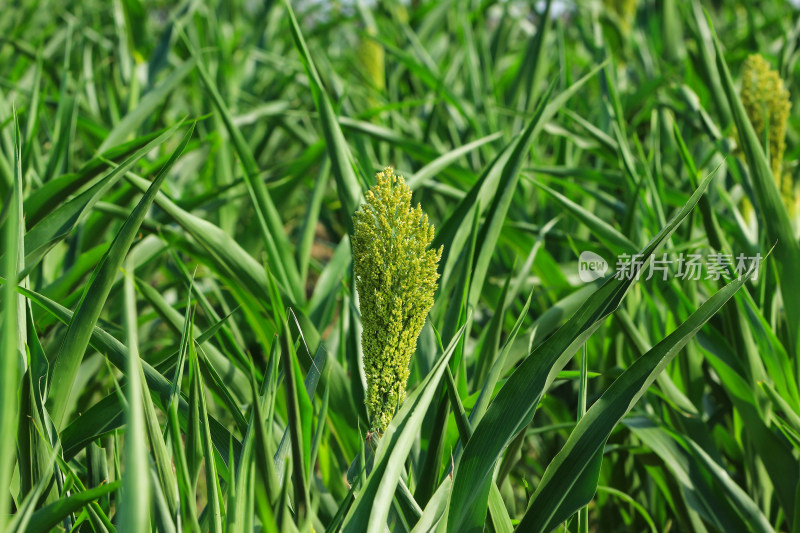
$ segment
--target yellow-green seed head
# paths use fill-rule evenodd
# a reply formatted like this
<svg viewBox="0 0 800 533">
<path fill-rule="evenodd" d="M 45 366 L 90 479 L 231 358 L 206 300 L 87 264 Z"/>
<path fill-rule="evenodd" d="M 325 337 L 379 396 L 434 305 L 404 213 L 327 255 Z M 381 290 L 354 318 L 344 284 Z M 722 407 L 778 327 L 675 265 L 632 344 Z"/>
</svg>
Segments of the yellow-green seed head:
<svg viewBox="0 0 800 533">
<path fill-rule="evenodd" d="M 362 343 L 364 366 L 367 381 L 366 402 L 372 430 L 382 433 L 388 425 L 396 409 L 404 399 L 410 359 L 415 350 L 417 338 L 432 305 L 438 277 L 437 266 L 443 249 L 428 250 L 434 236 L 434 229 L 419 205 L 411 207 L 411 191 L 401 176 L 396 176 L 391 167 L 377 174 L 377 184 L 366 193 L 365 202 L 353 216 L 354 232 L 352 241 L 354 270 L 362 323 Z"/>
<path fill-rule="evenodd" d="M 743 64 L 742 75 L 741 100 L 753 127 L 760 139 L 765 137 L 765 128 L 768 127 L 768 144 L 770 162 L 775 179 L 780 182 L 782 174 L 781 169 L 785 147 L 786 128 L 791 105 L 789 98 L 789 93 L 777 72 L 771 69 L 769 64 L 761 55 L 753 54 L 748 57 Z"/>
<path fill-rule="evenodd" d="M 383 46 L 379 42 L 369 37 L 365 36 L 360 39 L 358 46 L 357 54 L 363 74 L 374 90 L 381 92 L 385 89 L 385 54 Z M 372 29 L 366 32 L 370 35 L 376 35 L 376 30 Z"/>
<path fill-rule="evenodd" d="M 616 16 L 619 21 L 621 30 L 626 33 L 628 33 L 635 18 L 638 5 L 638 0 L 604 0 L 603 3 L 605 8 Z"/>
</svg>

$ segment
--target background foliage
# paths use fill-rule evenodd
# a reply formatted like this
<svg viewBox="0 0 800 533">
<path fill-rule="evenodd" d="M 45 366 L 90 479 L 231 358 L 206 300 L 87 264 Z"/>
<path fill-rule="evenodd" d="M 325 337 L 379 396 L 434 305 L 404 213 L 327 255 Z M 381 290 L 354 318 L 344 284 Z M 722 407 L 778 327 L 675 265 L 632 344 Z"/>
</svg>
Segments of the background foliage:
<svg viewBox="0 0 800 533">
<path fill-rule="evenodd" d="M 4 5 L 0 19 L 0 147 L 2 326 L 0 361 L 0 531 L 429 531 L 800 531 L 800 398 L 797 355 L 800 326 L 800 251 L 792 191 L 778 190 L 763 136 L 752 129 L 738 95 L 740 67 L 749 54 L 762 53 L 796 100 L 800 22 L 790 3 L 638 1 L 555 5 L 470 0 L 357 5 L 235 1 L 21 0 Z M 352 215 L 377 172 L 389 164 L 404 176 L 437 229 L 433 247 L 444 246 L 439 290 L 412 360 L 407 399 L 383 436 L 367 433 L 359 315 L 351 264 Z M 756 277 L 682 280 L 676 276 L 581 282 L 576 258 L 589 249 L 614 265 L 621 254 L 771 254 Z M 796 188 L 799 118 L 795 105 L 788 116 L 783 171 Z"/>
</svg>

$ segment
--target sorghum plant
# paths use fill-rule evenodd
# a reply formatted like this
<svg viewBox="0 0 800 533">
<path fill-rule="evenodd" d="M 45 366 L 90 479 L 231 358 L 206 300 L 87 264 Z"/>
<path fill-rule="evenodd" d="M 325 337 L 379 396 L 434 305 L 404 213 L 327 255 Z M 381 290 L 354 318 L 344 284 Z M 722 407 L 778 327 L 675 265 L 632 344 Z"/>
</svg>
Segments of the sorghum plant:
<svg viewBox="0 0 800 533">
<path fill-rule="evenodd" d="M 377 174 L 377 184 L 366 193 L 366 201 L 354 215 L 353 253 L 355 274 L 363 327 L 362 340 L 364 367 L 367 380 L 366 404 L 373 431 L 382 432 L 388 425 L 397 407 L 404 399 L 410 359 L 415 349 L 417 339 L 432 304 L 438 277 L 437 266 L 442 250 L 428 250 L 434 235 L 434 229 L 419 205 L 411 207 L 411 191 L 401 176 L 395 175 L 391 167 Z"/>
<path fill-rule="evenodd" d="M 764 139 L 766 129 L 768 156 L 774 177 L 781 191 L 784 202 L 791 213 L 794 202 L 793 181 L 788 174 L 783 174 L 783 157 L 785 153 L 787 121 L 791 107 L 788 91 L 778 73 L 770 68 L 769 64 L 760 54 L 751 54 L 744 62 L 742 72 L 741 100 L 753 127 L 760 139 Z"/>
</svg>

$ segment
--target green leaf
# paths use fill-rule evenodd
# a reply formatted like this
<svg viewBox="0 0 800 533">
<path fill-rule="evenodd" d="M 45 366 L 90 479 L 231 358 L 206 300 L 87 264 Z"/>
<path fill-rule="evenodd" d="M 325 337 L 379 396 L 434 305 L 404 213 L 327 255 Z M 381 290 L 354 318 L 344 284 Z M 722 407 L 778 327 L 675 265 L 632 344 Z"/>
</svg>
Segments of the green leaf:
<svg viewBox="0 0 800 533">
<path fill-rule="evenodd" d="M 632 279 L 609 278 L 558 331 L 533 350 L 506 382 L 477 426 L 457 465 L 448 521 L 448 531 L 469 532 L 481 530 L 485 517 L 489 486 L 496 461 L 501 457 L 504 449 L 531 421 L 542 395 L 578 348 L 618 306 L 638 275 Z M 704 192 L 713 176 L 708 176 L 700 185 L 686 204 L 676 215 L 640 253 L 643 264 L 674 231 L 678 225 L 692 210 Z"/>
<path fill-rule="evenodd" d="M 618 255 L 623 253 L 632 254 L 637 250 L 636 245 L 612 226 L 591 212 L 559 193 L 543 184 L 533 181 L 534 184 L 546 192 L 566 211 L 573 216 L 588 228 L 606 248 Z"/>
<path fill-rule="evenodd" d="M 31 193 L 25 199 L 24 204 L 27 227 L 32 227 L 49 214 L 68 196 L 88 183 L 95 177 L 104 171 L 109 160 L 121 164 L 129 157 L 168 130 L 169 128 L 149 133 L 123 144 L 117 146 L 106 151 L 82 165 L 76 173 L 68 173 L 48 181 Z"/>
<path fill-rule="evenodd" d="M 291 247 L 283 226 L 280 215 L 264 182 L 254 156 L 241 131 L 235 124 L 228 108 L 196 49 L 185 37 L 184 42 L 197 61 L 197 68 L 202 82 L 211 97 L 212 102 L 221 116 L 240 159 L 244 173 L 245 183 L 255 211 L 258 224 L 265 245 L 270 266 L 292 296 L 293 301 L 300 303 L 304 301 L 298 270 L 291 251 Z"/>
<path fill-rule="evenodd" d="M 139 149 L 91 187 L 45 217 L 26 233 L 25 238 L 26 259 L 25 261 L 26 271 L 30 271 L 55 244 L 67 237 L 84 217 L 86 212 L 92 208 L 109 189 L 115 183 L 138 161 L 152 150 L 163 143 L 176 131 L 182 126 L 178 123 Z M 147 211 L 142 212 L 142 219 Z"/>
<path fill-rule="evenodd" d="M 222 521 L 221 494 L 216 465 L 216 456 L 212 442 L 204 386 L 194 342 L 190 341 L 188 349 L 189 369 L 191 382 L 190 405 L 192 405 L 191 426 L 188 445 L 190 453 L 189 462 L 194 471 L 195 478 L 199 473 L 200 461 L 204 461 L 206 495 L 207 503 L 206 509 L 209 531 L 213 533 L 222 533 Z M 190 332 L 189 338 L 193 337 Z"/>
<path fill-rule="evenodd" d="M 351 154 L 340 127 L 335 113 L 324 88 L 316 66 L 309 52 L 289 1 L 284 2 L 289 18 L 293 38 L 307 74 L 309 78 L 312 95 L 319 114 L 328 152 L 337 184 L 337 190 L 349 224 L 352 224 L 350 217 L 358 207 L 362 197 L 363 192 L 355 172 Z"/>
<path fill-rule="evenodd" d="M 130 136 L 144 123 L 163 102 L 167 97 L 178 85 L 195 67 L 194 59 L 188 59 L 179 65 L 156 87 L 151 90 L 141 99 L 136 107 L 132 110 L 111 130 L 97 149 L 98 154 L 104 152 L 126 140 Z"/>
<path fill-rule="evenodd" d="M 366 485 L 358 492 L 354 503 L 345 519 L 342 532 L 381 532 L 385 530 L 390 507 L 401 473 L 402 468 L 420 429 L 426 412 L 433 398 L 450 359 L 466 328 L 462 327 L 452 340 L 429 374 L 407 398 L 380 439 L 375 455 L 373 468 L 366 481 Z"/>
<path fill-rule="evenodd" d="M 701 516 L 718 530 L 723 531 L 743 530 L 772 532 L 774 530 L 750 497 L 734 483 L 727 472 L 717 464 L 687 436 L 677 434 L 644 417 L 626 419 L 625 424 L 647 446 L 659 456 L 673 475 L 676 482 L 696 500 L 693 506 Z"/>
<path fill-rule="evenodd" d="M 126 395 L 127 404 L 126 415 L 126 434 L 124 452 L 124 466 L 122 494 L 119 505 L 120 511 L 119 527 L 121 532 L 139 533 L 149 531 L 151 501 L 150 472 L 150 458 L 146 448 L 146 426 L 140 379 L 141 368 L 139 363 L 137 314 L 133 278 L 133 259 L 129 256 L 126 262 L 126 274 L 124 282 L 125 306 L 125 320 L 128 351 L 128 381 Z"/>
<path fill-rule="evenodd" d="M 532 498 L 526 514 L 518 526 L 521 531 L 550 531 L 590 500 L 594 493 L 599 473 L 599 459 L 606 441 L 614 428 L 633 407 L 667 365 L 683 348 L 705 324 L 741 287 L 749 279 L 749 275 L 732 282 L 711 297 L 671 334 L 638 359 L 611 385 L 578 422 L 561 451 L 549 464 Z M 593 483 L 587 487 L 584 472 L 594 466 Z"/>
<path fill-rule="evenodd" d="M 122 422 L 114 419 L 120 411 L 117 396 L 113 394 L 91 408 L 88 412 L 97 411 L 96 415 L 83 419 L 88 413 L 78 418 L 63 430 L 62 437 L 68 445 L 64 446 L 64 456 L 69 460 L 89 443 L 107 431 L 120 427 Z M 95 326 L 90 342 L 95 349 L 102 353 L 120 370 L 126 370 L 128 355 L 125 345 L 101 328 Z M 18 292 L 41 306 L 63 323 L 70 324 L 74 313 L 38 293 L 18 287 Z M 172 383 L 145 361 L 140 360 L 149 389 L 163 397 L 169 397 L 172 392 Z M 215 418 L 209 417 L 214 444 L 223 457 L 227 455 L 231 437 L 231 433 Z M 187 422 L 188 404 L 183 398 L 178 397 L 179 407 L 180 423 L 185 426 Z M 238 453 L 240 446 L 239 440 L 233 439 L 234 450 Z M 0 278 L 0 283 L 5 284 L 5 280 Z"/>
<path fill-rule="evenodd" d="M 57 526 L 62 520 L 103 496 L 111 493 L 119 489 L 122 483 L 117 481 L 73 494 L 43 507 L 32 514 L 28 523 L 23 531 L 26 533 L 40 533 L 44 531 L 48 531 Z"/>
<path fill-rule="evenodd" d="M 294 505 L 297 517 L 297 521 L 303 528 L 309 518 L 310 496 L 307 477 L 310 468 L 311 418 L 314 413 L 307 395 L 298 393 L 303 386 L 300 370 L 286 317 L 282 316 L 283 333 L 281 337 L 281 351 L 286 390 L 288 426 L 291 435 L 292 465 L 294 472 L 293 478 L 295 491 Z"/>
<path fill-rule="evenodd" d="M 21 302 L 16 292 L 16 283 L 9 283 L 3 288 L 0 321 L 0 336 L 0 403 L 3 407 L 0 411 L 0 494 L 6 493 L 0 497 L 0 530 L 4 530 L 8 516 L 9 499 L 6 490 L 10 485 L 16 454 L 16 444 L 15 440 L 18 405 L 18 389 L 23 368 L 20 363 L 25 361 L 25 313 L 20 311 Z M 14 183 L 3 210 L 8 212 L 2 229 L 4 254 L 0 266 L 2 273 L 7 279 L 16 280 L 19 269 L 20 257 L 24 252 L 22 237 L 24 226 L 22 215 L 22 188 L 20 135 L 15 113 Z"/>
<path fill-rule="evenodd" d="M 101 262 L 95 270 L 91 280 L 73 316 L 60 349 L 54 360 L 47 406 L 56 427 L 62 429 L 65 425 L 67 399 L 95 326 L 123 261 L 138 232 L 139 228 L 159 189 L 173 165 L 181 155 L 195 128 L 191 127 L 178 147 L 156 177 L 139 203 L 133 211 Z M 126 165 L 116 168 L 114 172 L 126 170 Z"/>
<path fill-rule="evenodd" d="M 407 178 L 406 184 L 414 190 L 424 187 L 433 177 L 449 165 L 455 161 L 479 147 L 485 144 L 490 143 L 501 138 L 502 134 L 498 132 L 486 136 L 461 146 L 441 155 L 418 170 L 412 175 Z"/>
<path fill-rule="evenodd" d="M 435 530 L 437 525 L 446 513 L 452 485 L 452 477 L 447 476 L 438 487 L 436 491 L 430 499 L 421 517 L 410 533 L 426 533 Z"/>
</svg>

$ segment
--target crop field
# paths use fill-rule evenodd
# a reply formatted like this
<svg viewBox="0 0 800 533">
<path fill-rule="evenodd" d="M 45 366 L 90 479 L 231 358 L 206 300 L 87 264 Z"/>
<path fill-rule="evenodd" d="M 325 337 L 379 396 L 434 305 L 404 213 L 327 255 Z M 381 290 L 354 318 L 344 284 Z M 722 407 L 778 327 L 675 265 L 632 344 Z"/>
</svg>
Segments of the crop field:
<svg viewBox="0 0 800 533">
<path fill-rule="evenodd" d="M 0 533 L 223 532 L 523 532 L 800 532 L 800 110 L 800 8 L 787 1 L 635 0 L 514 1 L 504 0 L 319 1 L 315 0 L 0 0 Z"/>
</svg>

